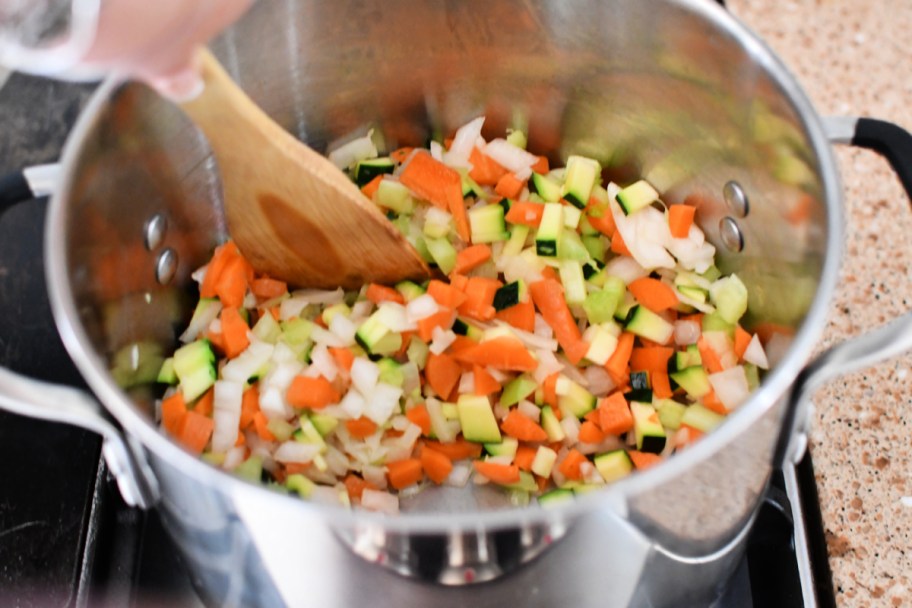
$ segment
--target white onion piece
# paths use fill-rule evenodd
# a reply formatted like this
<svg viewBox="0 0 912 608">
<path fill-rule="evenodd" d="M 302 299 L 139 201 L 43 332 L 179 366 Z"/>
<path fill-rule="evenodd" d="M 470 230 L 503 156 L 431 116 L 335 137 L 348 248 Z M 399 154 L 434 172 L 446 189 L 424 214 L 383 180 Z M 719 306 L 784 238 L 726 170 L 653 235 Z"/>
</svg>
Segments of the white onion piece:
<svg viewBox="0 0 912 608">
<path fill-rule="evenodd" d="M 222 309 L 222 304 L 218 301 L 211 301 L 207 306 L 199 315 L 195 315 L 186 329 L 179 338 L 181 342 L 188 343 L 196 340 L 198 336 L 210 326 L 212 322 L 217 320 Z"/>
<path fill-rule="evenodd" d="M 517 410 L 522 414 L 538 423 L 540 421 L 541 409 L 533 403 L 527 400 L 521 400 L 517 406 Z"/>
<path fill-rule="evenodd" d="M 783 333 L 775 332 L 770 337 L 765 346 L 766 353 L 770 367 L 776 366 L 786 355 L 794 338 Z"/>
<path fill-rule="evenodd" d="M 702 329 L 700 323 L 692 320 L 680 320 L 675 322 L 674 327 L 674 336 L 675 344 L 681 346 L 695 344 L 699 339 Z"/>
<path fill-rule="evenodd" d="M 358 327 L 353 321 L 343 314 L 335 314 L 329 324 L 329 331 L 345 343 L 345 347 L 355 344 L 355 335 Z"/>
<path fill-rule="evenodd" d="M 387 486 L 387 481 L 385 467 L 381 467 L 370 465 L 366 465 L 361 468 L 361 472 L 364 479 L 368 482 L 381 489 L 385 489 Z"/>
<path fill-rule="evenodd" d="M 581 424 L 575 415 L 570 414 L 568 415 L 564 415 L 560 422 L 566 436 L 565 441 L 566 445 L 572 445 L 578 442 L 579 431 Z"/>
<path fill-rule="evenodd" d="M 588 389 L 594 396 L 604 396 L 615 389 L 617 385 L 604 367 L 596 365 L 592 365 L 586 367 L 583 373 L 588 384 Z"/>
<path fill-rule="evenodd" d="M 339 370 L 335 360 L 329 352 L 325 343 L 318 343 L 312 350 L 310 354 L 311 360 L 311 365 L 305 370 L 304 375 L 308 377 L 313 377 L 322 376 L 329 381 L 333 381 L 338 376 Z"/>
<path fill-rule="evenodd" d="M 268 386 L 260 390 L 259 401 L 260 409 L 268 419 L 286 419 L 290 418 L 293 412 L 291 406 L 284 400 L 284 389 Z"/>
<path fill-rule="evenodd" d="M 442 411 L 442 403 L 438 399 L 432 398 L 428 398 L 425 403 L 431 422 L 431 427 L 433 432 L 441 442 L 452 442 L 455 438 L 460 429 L 458 421 L 451 421 L 447 420 Z"/>
<path fill-rule="evenodd" d="M 439 142 L 435 141 L 431 141 L 429 146 L 429 150 L 431 157 L 438 161 L 443 161 L 443 156 L 445 151 L 443 147 Z"/>
<path fill-rule="evenodd" d="M 475 380 L 473 372 L 467 371 L 462 374 L 458 386 L 458 394 L 470 394 L 474 393 L 474 384 Z"/>
<path fill-rule="evenodd" d="M 221 371 L 221 377 L 227 380 L 244 383 L 268 363 L 274 353 L 274 345 L 254 339 L 248 347 L 236 357 L 225 364 Z"/>
<path fill-rule="evenodd" d="M 540 313 L 536 313 L 534 319 L 534 333 L 538 336 L 549 339 L 553 337 L 553 330 Z"/>
<path fill-rule="evenodd" d="M 605 267 L 605 271 L 607 275 L 617 277 L 623 280 L 625 284 L 629 284 L 635 280 L 649 275 L 649 271 L 644 268 L 633 258 L 626 256 L 619 256 L 610 260 Z"/>
<path fill-rule="evenodd" d="M 340 288 L 333 290 L 305 289 L 293 291 L 290 298 L 296 299 L 300 299 L 310 304 L 322 304 L 331 305 L 339 303 L 344 300 L 344 291 Z"/>
<path fill-rule="evenodd" d="M 728 369 L 709 375 L 708 377 L 717 398 L 729 411 L 736 409 L 748 399 L 750 393 L 747 378 L 743 366 L 735 366 Z"/>
<path fill-rule="evenodd" d="M 538 350 L 534 352 L 539 362 L 538 366 L 533 370 L 532 374 L 535 380 L 540 384 L 550 375 L 563 369 L 563 364 L 558 360 L 553 352 L 549 350 Z"/>
<path fill-rule="evenodd" d="M 379 382 L 370 395 L 364 395 L 367 401 L 365 406 L 363 415 L 367 417 L 377 424 L 382 426 L 392 414 L 394 410 L 398 410 L 399 406 L 399 400 L 402 394 L 402 389 L 385 383 Z"/>
<path fill-rule="evenodd" d="M 378 381 L 380 372 L 379 366 L 374 362 L 364 357 L 355 357 L 353 361 L 350 373 L 352 383 L 359 393 L 365 397 L 370 395 L 374 389 Z"/>
<path fill-rule="evenodd" d="M 227 451 L 224 459 L 222 463 L 222 468 L 229 471 L 233 471 L 238 466 L 243 463 L 246 457 L 246 446 L 236 446 Z"/>
<path fill-rule="evenodd" d="M 368 300 L 361 300 L 352 305 L 350 317 L 353 321 L 358 320 L 362 320 L 368 317 L 372 311 L 374 306 L 374 303 Z"/>
<path fill-rule="evenodd" d="M 243 383 L 220 380 L 214 383 L 213 410 L 214 429 L 211 440 L 213 452 L 223 453 L 233 448 L 238 438 L 238 429 L 241 413 L 242 398 L 244 387 Z"/>
<path fill-rule="evenodd" d="M 421 320 L 431 316 L 439 311 L 440 308 L 435 299 L 430 294 L 424 294 L 407 303 L 406 308 L 406 314 L 407 320 L 411 323 L 416 323 Z"/>
<path fill-rule="evenodd" d="M 271 357 L 272 361 L 277 364 L 288 363 L 295 363 L 299 365 L 298 359 L 298 355 L 287 343 L 280 341 L 275 344 Z"/>
<path fill-rule="evenodd" d="M 444 481 L 444 485 L 456 487 L 464 487 L 467 483 L 471 475 L 472 468 L 465 464 L 461 463 L 454 463 L 453 467 L 448 477 Z"/>
<path fill-rule="evenodd" d="M 674 291 L 676 296 L 680 302 L 689 306 L 703 313 L 710 313 L 715 311 L 715 307 L 711 304 L 704 301 L 702 302 L 689 297 L 683 294 L 675 288 Z"/>
<path fill-rule="evenodd" d="M 389 515 L 399 515 L 399 497 L 387 492 L 382 492 L 368 488 L 361 493 L 361 506 L 370 511 L 375 511 Z"/>
<path fill-rule="evenodd" d="M 525 345 L 531 349 L 556 351 L 559 347 L 557 340 L 550 337 L 542 336 L 519 329 L 502 321 L 496 320 L 494 324 L 497 327 L 506 328 Z"/>
<path fill-rule="evenodd" d="M 319 345 L 335 347 L 344 347 L 349 345 L 346 341 L 330 331 L 318 325 L 314 324 L 314 325 L 311 331 L 310 338 Z"/>
<path fill-rule="evenodd" d="M 355 139 L 340 146 L 330 151 L 327 155 L 328 159 L 338 168 L 343 170 L 353 165 L 359 161 L 377 157 L 378 151 L 372 139 L 373 130 L 371 128 L 365 136 Z"/>
<path fill-rule="evenodd" d="M 304 443 L 292 440 L 280 444 L 273 455 L 273 457 L 276 461 L 284 463 L 309 463 L 320 452 L 321 448 L 318 444 Z"/>
<path fill-rule="evenodd" d="M 625 215 L 616 201 L 612 198 L 610 202 L 610 208 L 618 230 L 633 258 L 643 267 L 647 269 L 662 268 L 675 268 L 675 260 L 666 250 L 661 239 L 668 230 L 667 224 L 662 213 L 651 207 L 646 207 L 629 216 Z"/>
<path fill-rule="evenodd" d="M 386 301 L 381 303 L 375 313 L 376 319 L 391 331 L 399 333 L 418 329 L 415 321 L 410 321 L 408 317 L 406 307 L 398 303 Z"/>
<path fill-rule="evenodd" d="M 538 157 L 502 138 L 497 138 L 488 142 L 483 152 L 485 154 L 510 171 L 515 173 L 523 170 L 535 165 L 538 161 Z"/>
<path fill-rule="evenodd" d="M 755 365 L 759 368 L 764 369 L 769 369 L 769 361 L 757 334 L 754 334 L 751 339 L 743 355 L 744 360 Z"/>
<path fill-rule="evenodd" d="M 449 150 L 444 153 L 443 158 L 443 162 L 451 167 L 464 168 L 471 170 L 472 166 L 469 160 L 471 154 L 479 137 L 481 137 L 481 132 L 485 119 L 484 115 L 470 121 L 458 129 L 455 134 Z"/>
<path fill-rule="evenodd" d="M 305 298 L 288 297 L 279 304 L 279 319 L 285 321 L 290 320 L 300 316 L 305 308 L 310 304 Z"/>
<path fill-rule="evenodd" d="M 347 418 L 354 419 L 360 418 L 363 414 L 366 402 L 362 394 L 355 390 L 349 390 L 343 397 L 339 404 L 339 408 L 343 411 Z M 356 357 L 355 361 L 359 360 Z"/>
<path fill-rule="evenodd" d="M 451 330 L 443 330 L 439 325 L 432 330 L 432 341 L 429 347 L 429 351 L 435 355 L 439 355 L 445 351 L 451 345 L 456 341 L 456 334 Z"/>
<path fill-rule="evenodd" d="M 202 284 L 209 266 L 208 263 L 192 272 L 191 277 L 192 280 L 199 284 Z"/>
</svg>

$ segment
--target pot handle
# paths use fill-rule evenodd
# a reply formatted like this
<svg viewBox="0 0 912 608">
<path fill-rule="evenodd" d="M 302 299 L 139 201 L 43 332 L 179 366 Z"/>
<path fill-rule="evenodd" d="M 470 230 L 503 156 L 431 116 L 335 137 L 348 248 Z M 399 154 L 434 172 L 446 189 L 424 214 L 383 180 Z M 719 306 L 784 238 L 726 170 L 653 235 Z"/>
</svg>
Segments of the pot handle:
<svg viewBox="0 0 912 608">
<path fill-rule="evenodd" d="M 118 429 L 103 416 L 101 407 L 95 400 L 83 391 L 66 386 L 50 384 L 24 377 L 0 367 L 0 408 L 24 416 L 78 426 L 99 434 L 103 440 L 102 450 L 108 469 L 116 480 L 122 497 L 128 505 L 146 509 L 154 504 L 159 494 L 155 479 L 134 454 Z"/>
<path fill-rule="evenodd" d="M 0 213 L 20 202 L 39 197 L 50 195 L 53 191 L 60 173 L 60 165 L 55 163 L 28 167 L 18 171 L 14 171 L 0 177 Z"/>
<path fill-rule="evenodd" d="M 787 461 L 798 463 L 804 455 L 811 412 L 809 405 L 812 393 L 825 382 L 833 377 L 866 368 L 912 349 L 912 313 L 907 313 L 883 326 L 864 335 L 849 339 L 825 351 L 804 368 L 797 377 L 788 398 L 782 433 L 775 453 L 774 464 L 777 468 Z M 908 195 L 912 200 L 912 134 L 895 124 L 876 119 L 857 117 L 825 117 L 823 121 L 824 129 L 832 142 L 871 149 L 881 154 L 888 160 Z"/>
</svg>

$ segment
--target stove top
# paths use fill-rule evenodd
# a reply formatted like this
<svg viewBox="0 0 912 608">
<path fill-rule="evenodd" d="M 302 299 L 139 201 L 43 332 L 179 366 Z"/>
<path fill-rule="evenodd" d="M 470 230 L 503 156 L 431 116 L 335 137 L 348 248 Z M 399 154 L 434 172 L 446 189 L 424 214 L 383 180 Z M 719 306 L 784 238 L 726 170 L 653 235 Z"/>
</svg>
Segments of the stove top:
<svg viewBox="0 0 912 608">
<path fill-rule="evenodd" d="M 185 566 L 163 529 L 156 510 L 145 512 L 125 506 L 104 467 L 98 436 L 71 427 L 23 418 L 0 411 L 0 520 L 0 605 L 98 607 L 203 606 Z M 717 606 L 745 607 L 835 606 L 811 459 L 807 457 L 796 469 L 777 472 L 750 536 L 747 552 Z M 47 299 L 42 262 L 42 235 L 46 201 L 36 200 L 0 212 L 0 365 L 37 378 L 85 387 L 58 338 Z M 6 135 L 0 142 L 0 173 L 56 159 L 68 129 L 90 94 L 90 87 L 60 84 L 14 75 L 0 91 L 0 120 Z"/>
</svg>

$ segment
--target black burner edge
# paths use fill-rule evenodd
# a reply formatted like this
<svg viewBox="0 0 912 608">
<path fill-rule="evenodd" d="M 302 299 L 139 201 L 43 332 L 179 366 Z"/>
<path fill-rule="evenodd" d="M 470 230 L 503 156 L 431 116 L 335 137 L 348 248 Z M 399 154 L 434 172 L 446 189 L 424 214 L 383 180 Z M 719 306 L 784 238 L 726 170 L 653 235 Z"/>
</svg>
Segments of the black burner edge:
<svg viewBox="0 0 912 608">
<path fill-rule="evenodd" d="M 828 550 L 811 454 L 807 451 L 805 456 L 795 467 L 796 484 L 802 508 L 806 542 L 817 605 L 822 608 L 836 608 L 835 590 L 828 557 Z"/>
</svg>

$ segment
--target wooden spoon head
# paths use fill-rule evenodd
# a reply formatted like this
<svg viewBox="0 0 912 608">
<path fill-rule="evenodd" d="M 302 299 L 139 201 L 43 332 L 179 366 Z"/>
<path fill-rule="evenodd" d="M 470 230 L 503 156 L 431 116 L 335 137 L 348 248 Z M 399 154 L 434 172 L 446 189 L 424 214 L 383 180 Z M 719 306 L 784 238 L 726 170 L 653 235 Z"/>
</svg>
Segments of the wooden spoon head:
<svg viewBox="0 0 912 608">
<path fill-rule="evenodd" d="M 292 136 L 273 121 L 242 92 L 208 51 L 202 51 L 199 58 L 206 87 L 199 97 L 182 105 L 184 110 L 205 133 L 218 162 L 222 180 L 224 205 L 232 238 L 257 271 L 295 286 L 353 289 L 370 282 L 391 284 L 405 279 L 420 279 L 428 276 L 430 270 L 418 253 L 380 211 L 348 178 L 325 158 Z"/>
</svg>

